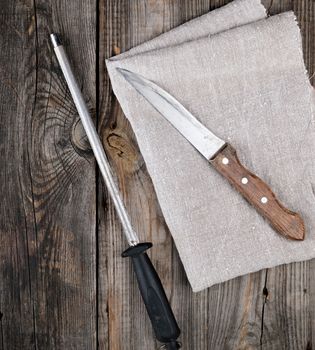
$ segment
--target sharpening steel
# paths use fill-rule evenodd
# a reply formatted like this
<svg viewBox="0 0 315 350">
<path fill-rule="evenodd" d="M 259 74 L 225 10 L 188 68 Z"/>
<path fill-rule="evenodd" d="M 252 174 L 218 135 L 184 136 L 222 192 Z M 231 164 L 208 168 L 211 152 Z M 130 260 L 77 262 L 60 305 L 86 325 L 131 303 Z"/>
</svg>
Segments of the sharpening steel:
<svg viewBox="0 0 315 350">
<path fill-rule="evenodd" d="M 57 58 L 73 99 L 100 170 L 123 227 L 125 235 L 130 246 L 122 255 L 124 257 L 130 257 L 132 260 L 140 291 L 153 327 L 156 337 L 160 342 L 164 343 L 163 347 L 170 350 L 179 349 L 181 345 L 175 340 L 180 336 L 180 331 L 173 313 L 158 275 L 145 251 L 152 247 L 152 243 L 148 242 L 144 243 L 140 243 L 137 235 L 133 229 L 130 220 L 116 184 L 113 177 L 106 155 L 83 97 L 73 73 L 67 56 L 59 38 L 55 33 L 50 35 Z"/>
</svg>

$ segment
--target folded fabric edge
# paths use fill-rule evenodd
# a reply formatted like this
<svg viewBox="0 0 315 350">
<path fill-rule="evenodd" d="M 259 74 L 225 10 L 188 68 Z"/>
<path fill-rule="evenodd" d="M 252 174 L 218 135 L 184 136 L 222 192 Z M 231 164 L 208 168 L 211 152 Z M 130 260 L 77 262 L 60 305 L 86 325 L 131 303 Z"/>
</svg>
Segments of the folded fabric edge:
<svg viewBox="0 0 315 350">
<path fill-rule="evenodd" d="M 210 288 L 218 284 L 225 283 L 229 281 L 232 281 L 238 278 L 247 276 L 248 275 L 266 270 L 275 267 L 282 266 L 286 266 L 292 263 L 294 262 L 284 262 L 284 263 L 278 265 L 274 265 L 270 264 L 271 265 L 266 265 L 265 267 L 258 270 L 254 270 L 254 269 L 245 274 L 241 274 L 230 279 L 223 281 L 225 282 L 220 281 L 216 281 L 214 282 L 210 285 L 206 283 L 198 284 L 200 285 L 193 285 L 190 283 L 193 293 L 198 293 L 203 291 L 208 288 Z M 310 258 L 308 259 L 299 259 L 295 260 L 294 263 L 298 263 L 311 260 L 314 258 Z"/>
<path fill-rule="evenodd" d="M 192 19 L 161 34 L 154 38 L 136 46 L 120 54 L 105 59 L 106 64 L 112 61 L 116 61 L 131 57 L 135 55 L 160 48 L 164 48 L 179 44 L 188 41 L 197 39 L 207 35 L 216 34 L 220 33 L 220 32 L 257 21 L 267 17 L 266 9 L 261 2 L 261 0 L 234 0 L 228 4 Z M 210 20 L 212 16 L 216 15 L 221 16 L 223 11 L 225 12 L 232 11 L 232 8 L 239 7 L 239 11 L 244 5 L 244 13 L 248 14 L 248 22 L 245 20 L 237 25 L 233 25 L 222 28 L 212 33 L 208 32 L 200 36 L 194 36 L 184 40 L 179 40 L 177 35 L 180 30 L 186 27 L 188 28 L 193 26 L 203 20 Z M 165 45 L 162 41 L 167 38 L 169 42 Z M 249 9 L 253 10 L 253 14 L 249 14 Z"/>
</svg>

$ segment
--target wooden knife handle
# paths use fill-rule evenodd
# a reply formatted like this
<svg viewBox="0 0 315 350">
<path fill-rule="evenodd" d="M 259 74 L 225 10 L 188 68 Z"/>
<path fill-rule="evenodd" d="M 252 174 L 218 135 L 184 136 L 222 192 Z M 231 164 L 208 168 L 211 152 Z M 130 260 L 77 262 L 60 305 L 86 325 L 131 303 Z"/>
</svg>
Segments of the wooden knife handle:
<svg viewBox="0 0 315 350">
<path fill-rule="evenodd" d="M 305 235 L 305 229 L 303 221 L 299 214 L 291 211 L 283 206 L 276 198 L 275 194 L 271 190 L 261 179 L 249 171 L 240 163 L 235 150 L 231 145 L 227 144 L 210 162 L 215 168 L 222 175 L 229 181 L 248 202 L 254 206 L 259 213 L 267 219 L 277 232 L 290 239 L 297 240 L 303 240 Z"/>
</svg>

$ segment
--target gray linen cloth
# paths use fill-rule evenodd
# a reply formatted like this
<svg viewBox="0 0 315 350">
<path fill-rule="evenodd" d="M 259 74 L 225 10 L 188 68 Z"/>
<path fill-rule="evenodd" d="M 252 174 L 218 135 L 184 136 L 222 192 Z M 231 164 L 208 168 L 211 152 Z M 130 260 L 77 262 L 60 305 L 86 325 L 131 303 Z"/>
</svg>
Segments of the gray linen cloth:
<svg viewBox="0 0 315 350">
<path fill-rule="evenodd" d="M 312 115 L 312 91 L 304 64 L 299 29 L 293 13 L 288 12 L 266 19 L 265 10 L 258 0 L 236 0 L 226 6 L 193 20 L 125 53 L 106 61 L 114 92 L 132 126 L 154 185 L 161 208 L 177 247 L 189 280 L 194 291 L 199 291 L 212 285 L 251 272 L 281 264 L 315 258 L 315 235 L 312 229 L 315 225 L 315 161 L 314 157 L 315 141 L 315 130 Z M 236 149 L 243 164 L 268 183 L 279 199 L 289 208 L 300 213 L 304 217 L 306 228 L 306 239 L 302 242 L 290 241 L 278 235 L 260 215 L 240 196 L 178 132 L 131 87 L 117 71 L 115 67 L 122 67 L 138 73 L 155 82 L 174 96 L 206 126 L 220 137 L 230 142 Z"/>
</svg>

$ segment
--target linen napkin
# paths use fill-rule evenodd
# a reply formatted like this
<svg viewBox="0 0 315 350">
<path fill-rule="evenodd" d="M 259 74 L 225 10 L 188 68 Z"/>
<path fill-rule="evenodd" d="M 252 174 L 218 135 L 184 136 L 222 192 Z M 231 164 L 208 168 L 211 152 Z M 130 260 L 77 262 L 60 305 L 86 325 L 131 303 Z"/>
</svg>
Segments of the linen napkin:
<svg viewBox="0 0 315 350">
<path fill-rule="evenodd" d="M 315 223 L 315 129 L 312 114 L 312 91 L 304 64 L 300 32 L 293 13 L 289 12 L 267 18 L 264 8 L 258 0 L 237 0 L 221 8 L 189 22 L 106 62 L 114 92 L 133 128 L 141 151 L 154 185 L 162 211 L 174 240 L 193 291 L 199 291 L 212 285 L 245 274 L 281 264 L 315 258 L 315 236 L 313 230 Z M 280 201 L 292 210 L 299 212 L 305 221 L 306 239 L 302 242 L 290 241 L 277 234 L 269 225 L 155 109 L 127 83 L 117 71 L 118 66 L 135 72 L 155 82 L 175 97 L 207 127 L 221 138 L 231 143 L 237 150 L 241 162 L 270 185 Z"/>
</svg>

